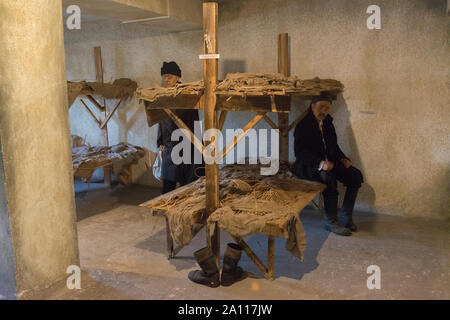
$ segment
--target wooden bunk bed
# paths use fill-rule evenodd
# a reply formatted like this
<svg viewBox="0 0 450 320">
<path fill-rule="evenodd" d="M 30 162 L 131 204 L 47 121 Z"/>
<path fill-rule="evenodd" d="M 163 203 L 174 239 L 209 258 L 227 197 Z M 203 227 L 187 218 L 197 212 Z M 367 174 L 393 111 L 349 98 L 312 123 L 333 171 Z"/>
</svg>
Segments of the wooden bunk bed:
<svg viewBox="0 0 450 320">
<path fill-rule="evenodd" d="M 206 176 L 188 185 L 141 204 L 155 214 L 161 214 L 166 216 L 168 255 L 171 259 L 181 248 L 189 243 L 202 226 L 207 225 L 207 244 L 212 250 L 220 268 L 220 228 L 226 230 L 244 250 L 267 279 L 274 279 L 274 258 L 275 252 L 274 237 L 287 238 L 286 249 L 302 260 L 305 246 L 305 235 L 298 214 L 306 205 L 322 192 L 326 185 L 295 178 L 288 170 L 288 160 L 289 132 L 304 116 L 306 112 L 289 125 L 288 114 L 291 110 L 291 98 L 295 95 L 305 100 L 325 92 L 336 98 L 337 94 L 343 91 L 343 85 L 337 80 L 315 78 L 310 80 L 301 80 L 296 77 L 288 77 L 287 33 L 279 36 L 279 74 L 230 74 L 219 84 L 217 80 L 217 3 L 203 3 L 204 39 L 204 54 L 212 58 L 204 60 L 204 80 L 169 89 L 155 88 L 137 90 L 139 98 L 145 101 L 148 124 L 151 125 L 169 117 L 181 128 L 188 129 L 172 110 L 177 109 L 203 109 L 205 116 L 205 130 L 212 128 L 222 130 L 228 111 L 253 111 L 257 113 L 236 138 L 221 151 L 220 157 L 224 157 L 262 118 L 273 128 L 279 130 L 280 148 L 280 170 L 277 175 L 270 177 L 260 176 L 256 166 L 238 165 L 225 166 L 220 172 L 217 164 L 206 165 Z M 243 237 L 255 233 L 268 235 L 268 265 L 266 266 L 244 241 Z M 205 147 L 190 131 L 188 137 L 197 149 L 203 151 Z M 262 198 L 258 196 L 262 184 L 273 199 Z M 230 191 L 230 184 L 244 186 L 247 191 L 235 192 Z M 267 116 L 267 112 L 278 112 L 278 126 Z M 280 200 L 286 194 L 290 195 L 294 201 Z M 270 210 L 257 210 L 258 207 L 270 208 Z M 246 225 L 245 231 L 239 230 L 241 225 Z M 174 249 L 173 240 L 178 243 L 178 247 Z M 178 232 L 181 225 L 182 237 Z M 253 205 L 253 210 L 247 208 Z"/>
<path fill-rule="evenodd" d="M 95 64 L 97 73 L 95 82 L 82 81 L 78 82 L 67 82 L 68 98 L 68 108 L 69 110 L 78 97 L 82 105 L 100 129 L 101 134 L 102 146 L 89 147 L 85 146 L 72 149 L 72 154 L 74 175 L 78 176 L 89 182 L 94 171 L 99 168 L 104 168 L 105 184 L 111 185 L 111 172 L 115 171 L 117 177 L 120 183 L 127 185 L 132 185 L 132 171 L 131 166 L 144 156 L 145 152 L 143 148 L 129 144 L 123 143 L 113 146 L 109 146 L 107 124 L 121 104 L 128 99 L 134 96 L 137 86 L 136 82 L 127 78 L 123 78 L 117 79 L 111 83 L 104 83 L 103 78 L 103 70 L 100 47 L 95 47 L 94 52 Z M 115 105 L 108 114 L 106 104 L 106 99 L 116 100 Z M 98 109 L 100 115 L 98 118 L 90 107 L 87 101 L 93 106 Z M 121 171 L 116 171 L 119 166 Z"/>
</svg>

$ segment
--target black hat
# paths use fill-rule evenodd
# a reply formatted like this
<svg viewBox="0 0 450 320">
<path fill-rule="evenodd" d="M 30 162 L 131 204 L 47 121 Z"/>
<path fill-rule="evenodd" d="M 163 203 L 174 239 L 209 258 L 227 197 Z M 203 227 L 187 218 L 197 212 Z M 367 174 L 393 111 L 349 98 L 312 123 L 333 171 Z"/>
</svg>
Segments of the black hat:
<svg viewBox="0 0 450 320">
<path fill-rule="evenodd" d="M 165 74 L 171 74 L 176 76 L 181 77 L 181 70 L 177 64 L 176 62 L 172 61 L 170 62 L 163 62 L 163 65 L 161 69 L 161 76 Z"/>
<path fill-rule="evenodd" d="M 311 104 L 313 104 L 319 101 L 330 101 L 328 102 L 332 103 L 332 99 L 331 96 L 325 93 L 321 93 L 321 94 L 317 96 L 313 96 L 312 101 L 311 99 Z"/>
</svg>

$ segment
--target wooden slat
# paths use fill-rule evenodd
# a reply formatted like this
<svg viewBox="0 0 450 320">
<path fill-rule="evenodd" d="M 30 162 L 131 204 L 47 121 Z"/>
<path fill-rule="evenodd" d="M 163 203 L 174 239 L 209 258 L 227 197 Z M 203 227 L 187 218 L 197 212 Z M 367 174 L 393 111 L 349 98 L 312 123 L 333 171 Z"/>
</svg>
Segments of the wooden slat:
<svg viewBox="0 0 450 320">
<path fill-rule="evenodd" d="M 87 105 L 84 101 L 83 99 L 80 99 L 81 102 L 84 106 L 87 111 L 98 125 L 100 126 L 101 124 L 100 120 L 97 119 L 97 118 L 92 111 Z"/>
</svg>

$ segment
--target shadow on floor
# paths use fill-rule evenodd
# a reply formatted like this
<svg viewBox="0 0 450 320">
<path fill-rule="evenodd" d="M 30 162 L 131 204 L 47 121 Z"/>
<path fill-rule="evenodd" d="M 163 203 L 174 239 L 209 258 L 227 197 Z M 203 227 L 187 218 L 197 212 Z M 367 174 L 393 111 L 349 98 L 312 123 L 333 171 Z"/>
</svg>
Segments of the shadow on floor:
<svg viewBox="0 0 450 320">
<path fill-rule="evenodd" d="M 113 183 L 111 187 L 106 186 L 101 182 L 91 182 L 90 185 L 79 180 L 75 180 L 75 185 L 74 185 L 77 214 L 77 222 L 92 216 L 110 211 L 122 205 L 138 205 L 155 197 L 160 195 L 161 191 L 160 188 L 156 188 L 140 185 L 133 185 L 129 187 Z"/>
<path fill-rule="evenodd" d="M 305 257 L 303 262 L 298 259 L 285 249 L 286 239 L 278 238 L 275 239 L 275 277 L 286 277 L 296 279 L 300 279 L 306 274 L 314 270 L 318 267 L 317 257 L 320 250 L 329 236 L 329 232 L 324 229 L 321 215 L 317 211 L 311 210 L 306 210 L 301 215 L 302 223 L 305 229 L 307 245 L 305 252 Z M 197 265 L 193 255 L 195 251 L 203 247 L 205 242 L 205 229 L 203 228 L 196 236 L 189 245 L 183 248 L 176 257 L 170 260 L 170 263 L 175 266 L 177 271 L 185 269 L 195 268 Z M 135 247 L 161 254 L 167 255 L 166 243 L 166 233 L 165 228 L 141 242 Z M 267 236 L 263 235 L 255 234 L 244 239 L 255 253 L 263 262 L 267 267 Z M 259 278 L 263 278 L 262 274 L 247 255 L 243 253 L 239 264 L 243 269 L 252 274 L 252 277 Z M 223 260 L 223 256 L 227 243 L 234 241 L 223 229 L 220 236 L 221 240 L 221 263 Z"/>
</svg>

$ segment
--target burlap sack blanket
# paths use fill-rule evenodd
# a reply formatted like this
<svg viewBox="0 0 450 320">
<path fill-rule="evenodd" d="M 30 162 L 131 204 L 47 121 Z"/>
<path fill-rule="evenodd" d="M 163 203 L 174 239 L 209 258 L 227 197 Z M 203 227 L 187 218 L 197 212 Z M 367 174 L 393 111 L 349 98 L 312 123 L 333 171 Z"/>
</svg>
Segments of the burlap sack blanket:
<svg viewBox="0 0 450 320">
<path fill-rule="evenodd" d="M 74 175 L 79 176 L 89 181 L 94 171 L 98 168 L 107 165 L 112 165 L 114 173 L 118 176 L 122 170 L 124 166 L 137 163 L 139 159 L 145 155 L 145 149 L 125 143 L 120 143 L 111 147 L 96 146 L 92 147 L 84 146 L 72 149 L 72 158 Z"/>
<path fill-rule="evenodd" d="M 282 165 L 278 174 L 274 176 L 261 176 L 259 165 L 228 165 L 220 170 L 220 207 L 205 220 L 205 178 L 203 177 L 190 184 L 163 195 L 142 205 L 151 208 L 155 214 L 164 214 L 168 220 L 172 237 L 177 244 L 184 246 L 189 244 L 192 239 L 192 228 L 195 223 L 208 223 L 213 230 L 216 223 L 222 229 L 234 236 L 241 238 L 256 233 L 271 235 L 287 238 L 286 249 L 301 260 L 306 244 L 304 229 L 299 218 L 299 212 L 318 194 L 326 187 L 322 184 L 298 179 L 290 173 L 287 165 Z"/>
</svg>

